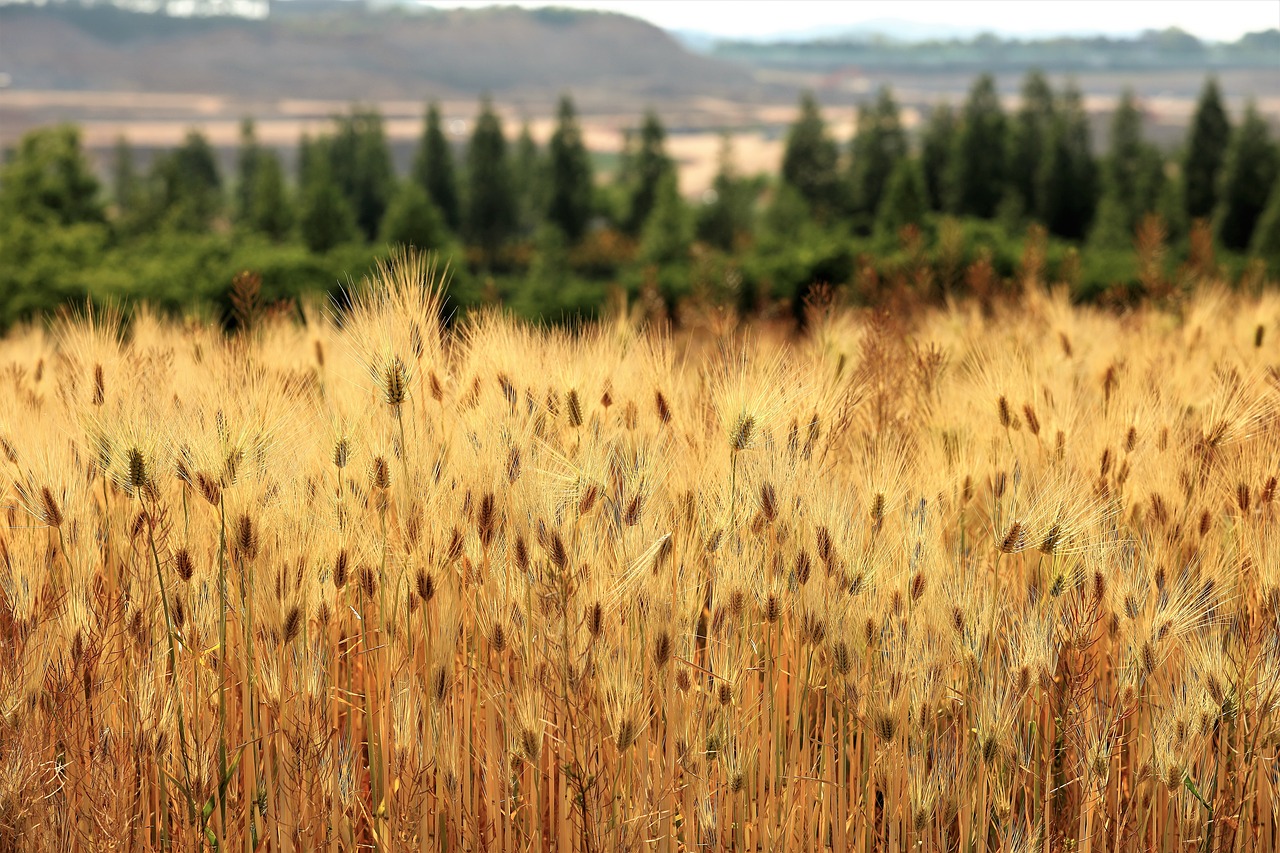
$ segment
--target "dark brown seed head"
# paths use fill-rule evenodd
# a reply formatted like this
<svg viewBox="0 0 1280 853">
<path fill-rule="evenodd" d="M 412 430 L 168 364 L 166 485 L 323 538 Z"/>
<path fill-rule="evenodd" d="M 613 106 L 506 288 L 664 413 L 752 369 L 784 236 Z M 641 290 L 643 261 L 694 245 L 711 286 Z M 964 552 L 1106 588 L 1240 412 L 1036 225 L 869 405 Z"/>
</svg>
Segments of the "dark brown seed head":
<svg viewBox="0 0 1280 853">
<path fill-rule="evenodd" d="M 528 572 L 530 561 L 527 544 L 523 536 L 519 534 L 516 536 L 514 550 L 516 563 L 521 572 Z"/>
<path fill-rule="evenodd" d="M 246 513 L 240 516 L 237 522 L 235 545 L 238 553 L 242 559 L 253 560 L 257 558 L 259 537 L 253 519 Z"/>
<path fill-rule="evenodd" d="M 298 636 L 301 630 L 302 620 L 302 615 L 300 607 L 295 604 L 288 611 L 284 624 L 283 630 L 284 638 L 283 643 L 287 645 Z"/>
<path fill-rule="evenodd" d="M 771 524 L 776 520 L 778 512 L 776 493 L 772 483 L 766 482 L 761 485 L 760 503 L 761 511 L 767 522 Z"/>
<path fill-rule="evenodd" d="M 495 505 L 495 495 L 491 492 L 486 492 L 480 502 L 476 517 L 477 535 L 483 547 L 487 549 L 491 544 L 497 529 L 497 515 Z"/>
<path fill-rule="evenodd" d="M 41 514 L 46 524 L 51 527 L 57 528 L 62 526 L 64 519 L 60 508 L 50 488 L 44 485 L 41 489 Z"/>
<path fill-rule="evenodd" d="M 332 460 L 335 467 L 339 469 L 345 469 L 349 461 L 350 451 L 350 440 L 345 436 L 338 439 L 335 443 Z"/>
<path fill-rule="evenodd" d="M 1001 426 L 1006 429 L 1010 428 L 1012 420 L 1012 414 L 1008 400 L 1004 395 L 1000 395 L 997 401 L 998 416 Z"/>
<path fill-rule="evenodd" d="M 391 475 L 390 466 L 385 456 L 379 455 L 371 462 L 369 475 L 370 485 L 373 489 L 384 491 L 389 488 L 391 481 Z"/>
<path fill-rule="evenodd" d="M 806 584 L 810 577 L 812 568 L 811 560 L 807 551 L 802 548 L 797 555 L 795 566 L 795 573 L 798 584 L 802 586 Z"/>
<path fill-rule="evenodd" d="M 643 494 L 638 492 L 628 501 L 623 514 L 623 521 L 626 526 L 635 526 L 641 519 L 643 508 Z"/>
<path fill-rule="evenodd" d="M 657 415 L 660 421 L 664 425 L 670 423 L 672 416 L 671 408 L 665 396 L 661 390 L 655 390 L 655 407 Z"/>
<path fill-rule="evenodd" d="M 1261 324 L 1258 324 L 1255 330 L 1254 339 L 1254 344 L 1255 348 L 1260 348 L 1263 344 L 1265 333 L 1265 326 Z"/>
<path fill-rule="evenodd" d="M 417 572 L 415 585 L 418 598 L 424 603 L 430 602 L 434 596 L 435 592 L 435 584 L 433 575 L 424 568 L 420 567 Z"/>
<path fill-rule="evenodd" d="M 567 394 L 566 399 L 568 418 L 570 426 L 574 428 L 580 427 L 583 422 L 583 412 L 579 395 L 576 389 L 570 389 Z"/>
<path fill-rule="evenodd" d="M 185 548 L 181 548 L 174 554 L 174 563 L 175 571 L 181 580 L 185 582 L 189 582 L 194 574 L 194 563 L 189 551 Z"/>
<path fill-rule="evenodd" d="M 333 575 L 333 580 L 335 588 L 339 590 L 344 588 L 348 580 L 349 560 L 347 550 L 341 549 L 336 557 Z"/>
<path fill-rule="evenodd" d="M 1023 547 L 1025 540 L 1025 528 L 1021 521 L 1014 521 L 1006 532 L 999 545 L 999 549 L 1004 553 L 1012 553 L 1019 550 Z"/>
<path fill-rule="evenodd" d="M 428 373 L 428 381 L 429 391 L 433 399 L 438 403 L 443 400 L 444 390 L 441 381 L 433 369 Z"/>
<path fill-rule="evenodd" d="M 1242 514 L 1248 514 L 1251 503 L 1251 491 L 1248 483 L 1240 482 L 1237 487 L 1237 504 Z"/>
<path fill-rule="evenodd" d="M 583 491 L 578 504 L 578 515 L 583 516 L 589 514 L 598 499 L 599 491 L 598 486 L 594 483 L 590 483 Z"/>
<path fill-rule="evenodd" d="M 103 367 L 100 363 L 95 363 L 93 372 L 94 386 L 92 401 L 92 405 L 99 407 L 103 405 L 105 398 L 105 391 Z"/>
<path fill-rule="evenodd" d="M 926 579 L 923 570 L 916 572 L 912 579 L 909 593 L 912 602 L 917 602 L 923 595 L 926 589 Z"/>
<path fill-rule="evenodd" d="M 552 532 L 548 552 L 549 559 L 558 570 L 564 571 L 568 564 L 568 558 L 567 551 L 562 538 L 558 532 Z"/>
<path fill-rule="evenodd" d="M 655 638 L 652 653 L 654 666 L 658 669 L 661 669 L 669 662 L 672 651 L 672 645 L 671 638 L 668 632 L 664 630 L 660 630 Z"/>
<path fill-rule="evenodd" d="M 139 490 L 146 486 L 148 481 L 148 474 L 145 459 L 140 449 L 134 447 L 129 450 L 127 455 L 128 465 L 128 486 L 130 490 Z"/>
<path fill-rule="evenodd" d="M 376 594 L 377 588 L 377 574 L 371 567 L 365 566 L 360 570 L 360 578 L 362 590 L 366 598 L 372 600 Z"/>
<path fill-rule="evenodd" d="M 1029 430 L 1033 436 L 1040 436 L 1041 425 L 1037 413 L 1030 403 L 1026 403 L 1023 407 L 1023 413 Z"/>
</svg>

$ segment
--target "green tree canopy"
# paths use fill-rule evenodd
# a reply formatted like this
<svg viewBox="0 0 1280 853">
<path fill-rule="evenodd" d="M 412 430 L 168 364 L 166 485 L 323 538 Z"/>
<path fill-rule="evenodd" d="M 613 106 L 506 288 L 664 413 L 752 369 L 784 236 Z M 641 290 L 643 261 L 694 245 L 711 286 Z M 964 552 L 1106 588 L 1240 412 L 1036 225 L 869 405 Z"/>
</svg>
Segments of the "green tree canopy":
<svg viewBox="0 0 1280 853">
<path fill-rule="evenodd" d="M 1230 126 L 1216 78 L 1211 77 L 1206 82 L 1199 99 L 1189 133 L 1186 155 L 1183 165 L 1185 205 L 1187 216 L 1192 219 L 1211 216 L 1217 204 L 1219 176 L 1230 140 Z"/>
<path fill-rule="evenodd" d="M 183 144 L 155 161 L 151 173 L 153 215 L 180 230 L 197 232 L 207 230 L 223 207 L 222 183 L 216 156 L 206 137 L 197 130 L 190 130 Z"/>
<path fill-rule="evenodd" d="M 501 120 L 494 110 L 490 99 L 486 95 L 481 104 L 481 111 L 476 121 L 467 152 L 467 169 L 468 189 L 466 215 L 464 223 L 466 238 L 484 250 L 487 261 L 491 262 L 498 251 L 513 235 L 516 224 L 516 210 L 506 146 Z"/>
<path fill-rule="evenodd" d="M 853 207 L 856 213 L 872 215 L 879 209 L 886 187 L 897 164 L 907 156 L 907 139 L 901 123 L 898 107 L 888 87 L 882 87 L 872 105 L 859 105 L 855 135 L 851 143 L 850 180 Z"/>
<path fill-rule="evenodd" d="M 461 206 L 459 202 L 458 185 L 452 149 L 444 133 L 439 106 L 433 102 L 428 107 L 424 120 L 423 130 L 415 156 L 412 172 L 412 177 L 425 192 L 442 215 L 447 226 L 456 232 L 461 223 Z"/>
<path fill-rule="evenodd" d="M 984 74 L 973 86 L 964 107 L 958 132 L 955 136 L 948 172 L 949 209 L 958 214 L 989 218 L 994 215 L 1006 191 L 1007 171 L 1006 167 L 1007 123 L 991 74 Z"/>
<path fill-rule="evenodd" d="M 928 196 L 921 164 L 912 157 L 903 157 L 897 161 L 877 213 L 876 226 L 883 234 L 896 235 L 904 226 L 921 224 L 928 209 Z"/>
<path fill-rule="evenodd" d="M 664 178 L 659 186 L 655 204 L 644 230 L 640 246 L 640 256 L 644 261 L 658 265 L 679 264 L 687 261 L 693 238 L 693 225 L 688 207 L 679 194 L 676 177 L 674 170 Z"/>
<path fill-rule="evenodd" d="M 248 227 L 277 241 L 283 241 L 289 234 L 293 224 L 293 213 L 279 156 L 273 150 L 261 149 L 257 155 L 257 162 L 253 170 L 252 184 L 249 188 L 248 209 L 244 222 Z"/>
<path fill-rule="evenodd" d="M 105 212 L 100 195 L 100 186 L 81 148 L 79 129 L 70 124 L 31 131 L 23 136 L 9 160 L 0 170 L 0 210 L 34 223 L 61 225 L 105 221 Z"/>
<path fill-rule="evenodd" d="M 699 211 L 696 223 L 696 233 L 699 238 L 724 251 L 731 251 L 748 238 L 752 229 L 754 214 L 753 209 L 757 191 L 755 183 L 738 175 L 733 159 L 731 138 L 726 134 L 722 138 L 718 170 L 711 187 L 708 201 Z"/>
<path fill-rule="evenodd" d="M 571 243 L 577 242 L 584 234 L 592 216 L 593 182 L 590 158 L 584 143 L 571 98 L 566 95 L 559 102 L 557 127 L 550 140 L 548 148 L 548 199 L 547 221 L 560 228 Z"/>
<path fill-rule="evenodd" d="M 332 177 L 348 200 L 355 215 L 357 224 L 367 239 L 375 238 L 395 187 L 395 177 L 381 115 L 375 109 L 356 106 L 348 115 L 335 117 L 336 130 L 329 142 L 328 149 Z"/>
<path fill-rule="evenodd" d="M 240 132 L 240 144 L 237 163 L 237 178 L 235 190 L 235 207 L 233 214 L 237 222 L 245 222 L 251 218 L 255 192 L 258 165 L 263 151 L 256 138 L 255 125 L 251 118 L 246 118 L 241 121 Z"/>
<path fill-rule="evenodd" d="M 1057 115 L 1054 94 L 1048 80 L 1040 70 L 1030 71 L 1023 83 L 1020 106 L 1013 120 L 1010 159 L 1010 185 L 1019 196 L 1024 211 L 1037 212 L 1043 207 L 1039 195 L 1041 166 L 1047 154 L 1051 136 L 1054 132 Z"/>
<path fill-rule="evenodd" d="M 406 181 L 401 184 L 388 209 L 382 224 L 380 235 L 383 242 L 391 245 L 402 244 L 425 250 L 440 250 L 448 247 L 451 241 L 448 229 L 442 215 L 424 189 L 415 181 Z"/>
<path fill-rule="evenodd" d="M 522 237 L 534 234 L 546 208 L 546 177 L 539 147 L 533 138 L 529 125 L 526 121 L 517 140 L 512 161 L 512 189 L 516 206 L 517 231 Z"/>
<path fill-rule="evenodd" d="M 1219 194 L 1220 201 L 1216 219 L 1217 233 L 1220 241 L 1227 249 L 1242 250 L 1249 246 L 1256 225 L 1267 205 L 1280 168 L 1277 152 L 1270 139 L 1267 123 L 1251 101 L 1247 108 L 1241 124 L 1233 133 L 1222 170 Z"/>
<path fill-rule="evenodd" d="M 302 188 L 299 206 L 299 229 L 304 242 L 312 252 L 325 252 L 339 245 L 357 239 L 360 233 L 353 210 L 346 196 L 332 175 L 327 157 L 314 157 Z"/>
<path fill-rule="evenodd" d="M 1040 207 L 1034 212 L 1051 233 L 1070 239 L 1081 239 L 1088 231 L 1097 201 L 1097 169 L 1091 150 L 1089 125 L 1079 90 L 1073 84 L 1065 90 L 1055 112 L 1040 169 L 1037 174 L 1036 196 Z"/>
<path fill-rule="evenodd" d="M 819 218 L 830 217 L 839 206 L 841 191 L 838 170 L 838 149 L 834 140 L 829 136 L 818 103 L 811 93 L 806 93 L 801 97 L 799 117 L 791 126 L 787 138 L 783 159 L 781 177 L 786 184 L 795 188 Z"/>
<path fill-rule="evenodd" d="M 628 233 L 635 235 L 642 232 L 656 204 L 661 185 L 668 175 L 674 172 L 674 165 L 665 150 L 665 130 L 658 115 L 652 110 L 647 110 L 639 131 L 635 136 L 635 150 L 629 153 L 627 162 L 620 167 L 619 175 L 627 184 L 628 200 L 623 226 Z"/>
<path fill-rule="evenodd" d="M 949 165 L 955 142 L 957 123 L 955 112 L 948 103 L 941 103 L 931 109 L 921 142 L 921 166 L 927 190 L 930 210 L 939 211 L 945 209 L 947 202 L 947 186 Z"/>
</svg>

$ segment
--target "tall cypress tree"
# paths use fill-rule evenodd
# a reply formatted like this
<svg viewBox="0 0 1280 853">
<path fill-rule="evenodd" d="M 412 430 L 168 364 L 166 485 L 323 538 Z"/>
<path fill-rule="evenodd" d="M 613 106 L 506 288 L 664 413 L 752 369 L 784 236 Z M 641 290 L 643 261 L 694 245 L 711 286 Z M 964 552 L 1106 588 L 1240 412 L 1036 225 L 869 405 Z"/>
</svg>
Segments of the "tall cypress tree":
<svg viewBox="0 0 1280 853">
<path fill-rule="evenodd" d="M 950 105 L 945 102 L 932 107 L 921 143 L 921 168 L 925 182 L 930 210 L 941 211 L 947 206 L 946 188 L 950 160 L 957 128 L 956 114 Z"/>
<path fill-rule="evenodd" d="M 304 242 L 312 252 L 324 252 L 338 245 L 356 239 L 360 233 L 351 204 L 334 177 L 324 141 L 308 143 L 311 153 L 300 194 L 299 209 L 299 229 Z"/>
<path fill-rule="evenodd" d="M 461 210 L 452 149 L 444 133 L 440 111 L 437 103 L 431 102 L 425 115 L 422 135 L 416 152 L 412 173 L 413 180 L 421 186 L 439 211 L 448 227 L 456 231 L 461 223 Z"/>
<path fill-rule="evenodd" d="M 539 147 L 533 138 L 529 125 L 526 121 L 517 140 L 512 161 L 512 189 L 516 206 L 517 231 L 522 237 L 532 235 L 541 221 L 546 207 L 545 198 L 545 176 Z"/>
<path fill-rule="evenodd" d="M 423 188 L 413 179 L 401 184 L 391 202 L 384 217 L 380 232 L 381 241 L 390 245 L 405 245 L 424 250 L 439 250 L 448 246 L 450 242 L 448 230 L 441 214 Z"/>
<path fill-rule="evenodd" d="M 240 143 L 237 166 L 237 180 L 235 190 L 235 207 L 233 214 L 237 222 L 246 222 L 251 218 L 256 174 L 262 150 L 256 139 L 255 126 L 253 118 L 243 118 L 240 127 Z"/>
<path fill-rule="evenodd" d="M 755 190 L 751 182 L 740 177 L 733 160 L 731 138 L 726 134 L 722 138 L 718 169 L 711 188 L 714 197 L 699 210 L 696 225 L 697 237 L 724 251 L 730 251 L 750 234 L 753 217 L 753 207 L 755 200 Z"/>
<path fill-rule="evenodd" d="M 1211 77 L 1206 82 L 1199 99 L 1189 134 L 1186 156 L 1183 167 L 1186 214 L 1192 219 L 1211 216 L 1216 206 L 1219 176 L 1230 139 L 1230 126 L 1216 78 Z"/>
<path fill-rule="evenodd" d="M 333 178 L 347 198 L 355 214 L 357 223 L 367 240 L 376 239 L 381 221 L 395 188 L 395 177 L 381 115 L 374 109 L 356 107 L 350 115 L 337 118 L 337 130 L 328 147 Z"/>
<path fill-rule="evenodd" d="M 799 117 L 790 127 L 783 158 L 781 176 L 783 182 L 795 188 L 810 207 L 811 211 L 821 218 L 832 215 L 840 205 L 840 180 L 837 168 L 838 150 L 836 143 L 828 134 L 818 103 L 811 93 L 802 94 Z"/>
<path fill-rule="evenodd" d="M 1275 271 L 1280 272 L 1280 180 L 1275 180 L 1267 205 L 1257 223 L 1250 244 L 1250 251 L 1254 256 L 1264 259 Z"/>
<path fill-rule="evenodd" d="M 465 237 L 485 252 L 487 262 L 491 264 L 497 253 L 514 232 L 516 221 L 516 211 L 506 147 L 501 121 L 493 108 L 490 97 L 484 96 L 467 151 L 467 177 L 469 190 L 464 222 Z"/>
<path fill-rule="evenodd" d="M 966 102 L 948 169 L 949 209 L 956 213 L 986 218 L 993 217 L 1006 189 L 1007 171 L 1006 167 L 1007 123 L 991 74 L 984 74 L 974 85 Z"/>
<path fill-rule="evenodd" d="M 179 230 L 205 231 L 223 208 L 222 182 L 215 154 L 206 137 L 198 131 L 192 130 L 187 135 L 182 145 L 155 161 L 152 171 L 152 182 L 158 192 L 153 200 L 158 208 L 156 212 Z"/>
<path fill-rule="evenodd" d="M 629 153 L 627 162 L 620 165 L 619 174 L 629 185 L 627 210 L 623 228 L 632 235 L 640 235 L 657 202 L 660 187 L 667 176 L 674 173 L 674 165 L 665 150 L 665 130 L 658 115 L 652 110 L 647 110 L 638 134 L 634 138 L 634 151 Z"/>
<path fill-rule="evenodd" d="M 1248 247 L 1255 227 L 1268 203 L 1280 166 L 1277 161 L 1277 152 L 1270 139 L 1267 123 L 1258 113 L 1255 104 L 1251 102 L 1247 107 L 1242 123 L 1234 132 L 1226 154 L 1220 184 L 1220 202 L 1216 217 L 1218 238 L 1226 248 L 1240 251 Z"/>
<path fill-rule="evenodd" d="M 276 152 L 268 149 L 263 149 L 259 152 L 250 191 L 248 215 L 245 221 L 251 228 L 277 241 L 283 240 L 292 228 L 293 214 L 287 193 L 282 165 Z"/>
<path fill-rule="evenodd" d="M 1124 228 L 1126 235 L 1131 235 L 1139 219 L 1148 209 L 1149 200 L 1143 198 L 1141 191 L 1147 179 L 1147 147 L 1142 138 L 1142 116 L 1132 89 L 1125 89 L 1110 124 L 1109 153 L 1106 163 L 1104 192 L 1111 195 L 1124 211 Z"/>
<path fill-rule="evenodd" d="M 566 95 L 560 99 L 557 127 L 550 140 L 548 148 L 549 162 L 549 193 L 547 220 L 561 229 L 571 243 L 581 240 L 592 215 L 593 185 L 591 164 L 570 97 Z"/>
<path fill-rule="evenodd" d="M 877 213 L 876 226 L 882 234 L 895 235 L 906 225 L 920 225 L 928 208 L 928 200 L 924 177 L 920 164 L 912 157 L 903 157 L 896 163 Z"/>
<path fill-rule="evenodd" d="M 1036 197 L 1041 201 L 1036 214 L 1051 233 L 1071 239 L 1083 238 L 1091 224 L 1097 199 L 1097 171 L 1090 144 L 1090 131 L 1080 91 L 1073 84 L 1064 92 L 1055 114 L 1044 156 L 1037 177 Z"/>
<path fill-rule="evenodd" d="M 873 216 L 879 209 L 887 185 L 896 166 L 907 154 L 907 139 L 900 120 L 899 110 L 888 87 L 881 87 L 873 106 L 859 105 L 856 129 L 850 148 L 850 182 L 854 212 Z"/>
<path fill-rule="evenodd" d="M 1043 206 L 1037 194 L 1041 170 L 1055 125 L 1056 109 L 1053 91 L 1043 72 L 1034 69 L 1027 76 L 1022 87 L 1021 104 L 1013 121 L 1010 160 L 1010 183 L 1013 190 L 1019 196 L 1023 210 L 1037 214 Z"/>
<path fill-rule="evenodd" d="M 115 144 L 112 165 L 112 192 L 120 216 L 126 219 L 137 213 L 141 198 L 141 183 L 137 172 L 132 148 L 124 136 L 119 136 Z"/>
</svg>

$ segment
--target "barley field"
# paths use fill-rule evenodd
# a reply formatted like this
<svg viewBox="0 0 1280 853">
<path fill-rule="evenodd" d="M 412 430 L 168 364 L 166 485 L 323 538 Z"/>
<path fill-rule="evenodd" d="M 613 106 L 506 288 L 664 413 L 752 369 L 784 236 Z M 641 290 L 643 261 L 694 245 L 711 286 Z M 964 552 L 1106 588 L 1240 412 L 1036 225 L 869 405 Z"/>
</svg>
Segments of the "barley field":
<svg viewBox="0 0 1280 853">
<path fill-rule="evenodd" d="M 618 314 L 579 331 L 527 326 L 493 311 L 443 326 L 439 277 L 425 258 L 403 255 L 355 289 L 351 306 L 292 315 L 260 309 L 248 284 L 237 290 L 239 330 L 98 312 L 12 332 L 0 345 L 0 850 L 523 851 L 1269 851 L 1277 848 L 1280 727 L 1280 357 L 1280 296 L 1214 289 L 1121 313 L 1077 306 L 1031 281 L 1017 298 L 886 315 L 815 301 L 803 336 L 709 312 L 670 333 Z"/>
</svg>

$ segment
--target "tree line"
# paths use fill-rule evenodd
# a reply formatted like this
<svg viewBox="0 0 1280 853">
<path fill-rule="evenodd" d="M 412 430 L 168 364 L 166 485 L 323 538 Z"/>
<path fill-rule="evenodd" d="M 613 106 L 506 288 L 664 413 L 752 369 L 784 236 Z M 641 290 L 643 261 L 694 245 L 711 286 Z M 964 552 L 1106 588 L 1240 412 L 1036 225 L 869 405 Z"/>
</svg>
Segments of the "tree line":
<svg viewBox="0 0 1280 853">
<path fill-rule="evenodd" d="M 329 131 L 300 140 L 294 175 L 287 174 L 279 152 L 259 142 L 252 120 L 244 120 L 233 176 L 222 175 L 213 146 L 196 130 L 141 171 L 127 141 L 116 145 L 108 189 L 96 179 L 73 125 L 40 129 L 25 135 L 0 168 L 0 259 L 0 322 L 7 323 L 70 298 L 143 296 L 179 311 L 190 303 L 217 302 L 234 267 L 260 268 L 266 288 L 281 297 L 332 286 L 393 244 L 410 244 L 452 257 L 463 302 L 498 295 L 530 314 L 593 309 L 610 285 L 655 290 L 672 302 L 698 291 L 751 308 L 772 297 L 798 301 L 816 280 L 839 284 L 891 274 L 906 262 L 943 267 L 983 259 L 1000 274 L 1019 262 L 1030 225 L 1041 229 L 1064 278 L 1084 295 L 1139 279 L 1133 239 L 1143 220 L 1157 221 L 1164 240 L 1185 246 L 1195 231 L 1213 236 L 1224 254 L 1280 264 L 1280 152 L 1252 102 L 1233 125 L 1215 79 L 1206 80 L 1183 149 L 1171 158 L 1143 137 L 1142 104 L 1127 91 L 1111 117 L 1105 155 L 1095 155 L 1082 95 L 1072 84 L 1055 91 L 1044 74 L 1033 72 L 1026 77 L 1016 111 L 1005 111 L 991 76 L 979 77 L 958 109 L 944 103 L 931 109 L 918 133 L 909 133 L 892 92 L 885 87 L 857 109 L 856 131 L 846 146 L 833 139 L 816 98 L 804 94 L 776 176 L 746 176 L 736 168 L 727 136 L 713 188 L 693 204 L 681 196 L 661 119 L 651 110 L 627 137 L 609 180 L 599 180 L 571 97 L 561 98 L 554 132 L 545 146 L 536 144 L 526 123 L 512 142 L 490 99 L 484 98 L 465 145 L 451 143 L 437 105 L 428 105 L 409 174 L 396 174 L 381 115 L 362 105 L 334 118 Z"/>
</svg>

